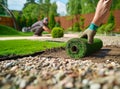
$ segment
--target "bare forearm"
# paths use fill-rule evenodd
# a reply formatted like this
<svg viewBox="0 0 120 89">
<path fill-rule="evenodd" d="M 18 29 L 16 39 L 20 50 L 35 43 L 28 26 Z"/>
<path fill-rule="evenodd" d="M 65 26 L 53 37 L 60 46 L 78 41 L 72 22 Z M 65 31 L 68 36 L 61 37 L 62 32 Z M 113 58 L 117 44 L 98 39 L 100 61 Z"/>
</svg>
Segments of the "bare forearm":
<svg viewBox="0 0 120 89">
<path fill-rule="evenodd" d="M 102 22 L 104 18 L 105 18 L 109 11 L 112 1 L 113 0 L 99 0 L 98 4 L 97 5 L 95 15 L 92 21 L 92 23 L 96 24 L 98 27 Z"/>
</svg>

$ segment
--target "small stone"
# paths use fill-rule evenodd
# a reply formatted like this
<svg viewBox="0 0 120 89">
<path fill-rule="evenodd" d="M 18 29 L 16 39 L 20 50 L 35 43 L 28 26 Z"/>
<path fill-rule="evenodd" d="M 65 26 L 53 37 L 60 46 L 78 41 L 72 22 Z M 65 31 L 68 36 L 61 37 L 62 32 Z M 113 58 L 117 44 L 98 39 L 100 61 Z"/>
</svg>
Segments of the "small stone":
<svg viewBox="0 0 120 89">
<path fill-rule="evenodd" d="M 88 85 L 89 81 L 90 80 L 84 79 L 82 82 L 83 85 Z"/>
<path fill-rule="evenodd" d="M 119 89 L 120 87 L 116 86 L 114 86 L 113 89 Z"/>
<path fill-rule="evenodd" d="M 18 70 L 18 66 L 15 66 L 11 68 L 10 71 L 16 71 L 17 68 Z"/>
<path fill-rule="evenodd" d="M 73 83 L 71 82 L 69 82 L 65 84 L 65 89 L 69 89 L 73 88 Z"/>
<path fill-rule="evenodd" d="M 21 80 L 20 84 L 20 88 L 24 89 L 26 87 L 27 81 L 25 80 Z"/>
<path fill-rule="evenodd" d="M 101 89 L 101 85 L 97 83 L 94 83 L 90 85 L 90 89 Z"/>
<path fill-rule="evenodd" d="M 9 64 L 8 62 L 5 66 L 6 68 L 11 67 L 12 67 L 12 63 L 13 64 L 11 61 Z"/>
<path fill-rule="evenodd" d="M 58 71 L 60 72 L 56 74 L 55 77 L 57 81 L 58 81 L 62 80 L 65 76 L 65 73 L 62 71 Z"/>
</svg>

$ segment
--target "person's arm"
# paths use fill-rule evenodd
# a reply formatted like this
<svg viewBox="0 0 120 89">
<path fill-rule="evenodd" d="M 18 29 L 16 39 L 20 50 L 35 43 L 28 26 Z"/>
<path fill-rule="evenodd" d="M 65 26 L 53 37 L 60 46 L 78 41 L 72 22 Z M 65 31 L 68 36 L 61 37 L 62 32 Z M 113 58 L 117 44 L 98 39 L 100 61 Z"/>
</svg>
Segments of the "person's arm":
<svg viewBox="0 0 120 89">
<path fill-rule="evenodd" d="M 93 23 L 97 25 L 98 27 L 102 22 L 104 18 L 105 18 L 108 13 L 111 6 L 112 0 L 99 0 L 98 4 L 97 5 L 95 15 L 91 23 Z"/>
<path fill-rule="evenodd" d="M 51 31 L 47 26 L 43 26 L 43 29 L 48 32 L 51 33 Z"/>
<path fill-rule="evenodd" d="M 95 15 L 89 27 L 85 30 L 81 36 L 81 37 L 85 38 L 83 37 L 87 37 L 88 39 L 88 43 L 91 44 L 93 43 L 93 40 L 96 33 L 96 31 L 99 26 L 102 22 L 106 15 L 107 15 L 111 5 L 112 1 L 113 0 L 99 0 L 98 4 L 97 5 Z"/>
</svg>

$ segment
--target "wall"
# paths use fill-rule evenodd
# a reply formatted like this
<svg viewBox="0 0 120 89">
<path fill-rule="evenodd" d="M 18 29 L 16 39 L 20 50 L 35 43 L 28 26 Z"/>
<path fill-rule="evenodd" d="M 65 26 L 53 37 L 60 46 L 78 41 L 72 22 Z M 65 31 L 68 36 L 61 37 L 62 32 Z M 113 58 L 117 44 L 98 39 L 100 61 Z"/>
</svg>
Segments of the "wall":
<svg viewBox="0 0 120 89">
<path fill-rule="evenodd" d="M 0 16 L 0 24 L 5 25 L 12 27 L 14 27 L 14 25 L 13 21 L 11 17 L 4 17 Z"/>
</svg>

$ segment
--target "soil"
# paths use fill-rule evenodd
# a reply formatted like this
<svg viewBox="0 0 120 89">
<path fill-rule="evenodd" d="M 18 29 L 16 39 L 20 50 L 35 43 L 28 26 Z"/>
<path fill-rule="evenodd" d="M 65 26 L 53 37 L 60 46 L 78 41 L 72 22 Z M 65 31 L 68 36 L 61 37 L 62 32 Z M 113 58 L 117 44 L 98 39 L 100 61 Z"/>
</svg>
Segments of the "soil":
<svg viewBox="0 0 120 89">
<path fill-rule="evenodd" d="M 114 47 L 110 46 L 105 46 L 107 47 L 104 47 L 99 51 L 93 54 L 83 58 L 81 58 L 79 59 L 84 61 L 85 60 L 91 60 L 91 61 L 99 63 L 104 62 L 112 61 L 116 62 L 120 64 L 120 47 L 116 47 L 112 46 Z M 65 49 L 61 48 L 62 49 L 56 49 L 47 51 L 40 55 L 41 56 L 49 57 L 53 57 L 67 59 L 71 59 L 66 53 Z"/>
</svg>

